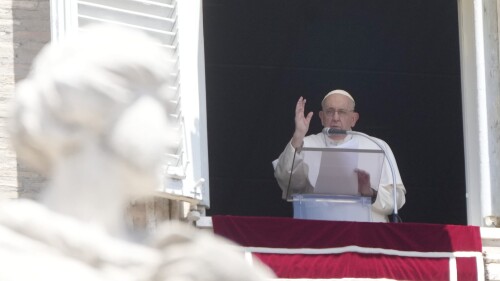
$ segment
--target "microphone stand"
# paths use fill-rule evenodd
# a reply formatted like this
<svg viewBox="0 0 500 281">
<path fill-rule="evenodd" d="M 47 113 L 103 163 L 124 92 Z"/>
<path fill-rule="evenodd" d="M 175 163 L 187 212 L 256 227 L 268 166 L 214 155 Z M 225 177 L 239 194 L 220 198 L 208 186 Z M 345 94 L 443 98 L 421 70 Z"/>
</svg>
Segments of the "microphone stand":
<svg viewBox="0 0 500 281">
<path fill-rule="evenodd" d="M 364 137 L 376 144 L 384 153 L 387 160 L 389 164 L 392 175 L 393 181 L 393 202 L 394 206 L 392 215 L 391 222 L 397 223 L 401 221 L 398 215 L 397 201 L 396 176 L 394 167 L 392 162 L 390 158 L 388 157 L 386 149 L 377 141 L 372 137 L 366 134 L 360 132 L 349 130 L 350 131 L 343 130 L 339 130 L 330 128 L 326 128 L 322 131 L 328 135 L 337 134 L 344 134 L 359 135 Z"/>
</svg>

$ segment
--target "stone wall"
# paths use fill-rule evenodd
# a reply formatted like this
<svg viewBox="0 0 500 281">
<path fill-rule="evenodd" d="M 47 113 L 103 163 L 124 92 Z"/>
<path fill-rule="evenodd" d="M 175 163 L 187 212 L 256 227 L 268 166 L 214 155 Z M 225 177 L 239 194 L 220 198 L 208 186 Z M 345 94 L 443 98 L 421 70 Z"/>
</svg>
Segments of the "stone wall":
<svg viewBox="0 0 500 281">
<path fill-rule="evenodd" d="M 50 41 L 50 0 L 1 0 L 0 5 L 0 172 L 0 199 L 26 197 L 35 197 L 45 180 L 41 176 L 18 164 L 15 154 L 11 148 L 6 128 L 10 102 L 13 96 L 13 90 L 16 82 L 26 77 L 33 59 L 43 46 Z"/>
<path fill-rule="evenodd" d="M 485 279 L 489 281 L 500 281 L 500 228 L 490 228 L 482 227 L 481 232 L 483 251 L 485 270 Z"/>
</svg>

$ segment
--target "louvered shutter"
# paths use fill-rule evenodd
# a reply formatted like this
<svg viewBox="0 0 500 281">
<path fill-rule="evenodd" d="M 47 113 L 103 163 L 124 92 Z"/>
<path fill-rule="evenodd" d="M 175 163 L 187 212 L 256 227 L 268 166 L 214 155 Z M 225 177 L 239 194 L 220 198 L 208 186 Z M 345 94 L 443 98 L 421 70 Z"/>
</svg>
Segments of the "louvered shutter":
<svg viewBox="0 0 500 281">
<path fill-rule="evenodd" d="M 209 206 L 208 175 L 208 158 L 206 134 L 204 68 L 201 4 L 201 0 L 91 0 L 51 0 L 52 24 L 52 34 L 54 41 L 76 32 L 86 25 L 94 23 L 106 23 L 119 25 L 140 30 L 159 40 L 162 47 L 170 49 L 174 54 L 177 82 L 171 89 L 176 93 L 170 102 L 170 121 L 179 137 L 179 141 L 175 147 L 166 152 L 165 157 L 163 175 L 164 182 L 158 189 L 159 195 L 175 199 L 183 199 L 201 201 L 202 205 Z"/>
</svg>

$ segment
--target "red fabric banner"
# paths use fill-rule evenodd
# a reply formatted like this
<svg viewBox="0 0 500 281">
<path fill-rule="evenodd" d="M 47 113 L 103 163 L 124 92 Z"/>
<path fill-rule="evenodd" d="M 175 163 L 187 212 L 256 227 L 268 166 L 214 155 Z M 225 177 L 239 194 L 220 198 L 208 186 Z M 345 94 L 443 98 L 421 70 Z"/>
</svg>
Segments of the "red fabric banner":
<svg viewBox="0 0 500 281">
<path fill-rule="evenodd" d="M 272 269 L 279 278 L 387 278 L 401 280 L 480 280 L 484 274 L 482 267 L 482 247 L 479 227 L 469 226 L 406 223 L 377 223 L 330 221 L 304 220 L 284 218 L 216 216 L 212 218 L 215 233 L 234 241 L 244 247 Z"/>
</svg>

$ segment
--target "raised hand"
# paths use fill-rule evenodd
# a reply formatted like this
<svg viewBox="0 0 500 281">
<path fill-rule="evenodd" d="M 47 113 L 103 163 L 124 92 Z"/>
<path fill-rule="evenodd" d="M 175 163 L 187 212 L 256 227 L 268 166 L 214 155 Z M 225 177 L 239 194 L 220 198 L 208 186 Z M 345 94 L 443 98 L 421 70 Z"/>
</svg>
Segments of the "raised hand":
<svg viewBox="0 0 500 281">
<path fill-rule="evenodd" d="M 307 133 L 309 128 L 309 125 L 313 115 L 313 112 L 309 112 L 306 116 L 305 113 L 305 109 L 306 99 L 300 97 L 296 105 L 295 114 L 295 131 L 293 135 L 291 144 L 295 148 L 302 146 L 303 139 Z"/>
</svg>

